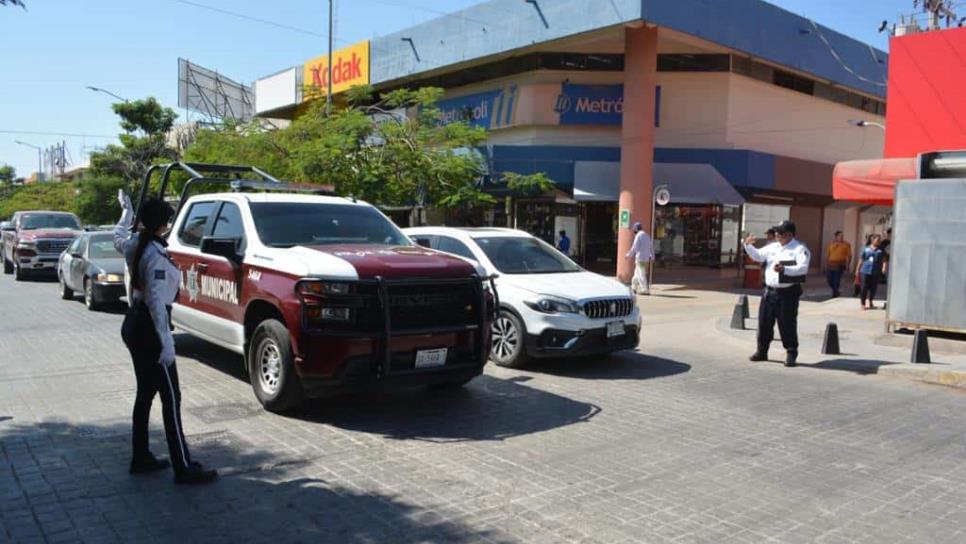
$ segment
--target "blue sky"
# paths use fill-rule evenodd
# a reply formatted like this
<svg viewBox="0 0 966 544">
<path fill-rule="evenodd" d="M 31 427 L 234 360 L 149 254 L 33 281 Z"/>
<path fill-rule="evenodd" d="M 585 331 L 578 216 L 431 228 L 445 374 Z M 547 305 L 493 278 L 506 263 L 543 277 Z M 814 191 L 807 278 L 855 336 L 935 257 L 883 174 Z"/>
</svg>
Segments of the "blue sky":
<svg viewBox="0 0 966 544">
<path fill-rule="evenodd" d="M 18 139 L 44 148 L 65 139 L 74 164 L 82 162 L 92 148 L 105 145 L 120 130 L 110 109 L 111 97 L 85 89 L 88 85 L 104 88 L 129 99 L 152 95 L 173 108 L 177 103 L 177 57 L 183 57 L 250 85 L 254 80 L 326 52 L 326 0 L 25 0 L 29 10 L 0 6 L 0 93 L 0 163 L 12 164 L 22 176 L 36 170 L 37 151 L 14 143 Z M 479 2 L 474 0 L 337 0 L 336 29 L 337 46 L 399 30 Z M 775 4 L 884 50 L 888 49 L 885 35 L 875 32 L 880 21 L 911 10 L 910 0 L 771 0 Z M 202 8 L 196 4 L 234 12 L 301 30 L 282 28 Z M 51 134 L 14 134 L 10 131 L 46 132 Z"/>
</svg>

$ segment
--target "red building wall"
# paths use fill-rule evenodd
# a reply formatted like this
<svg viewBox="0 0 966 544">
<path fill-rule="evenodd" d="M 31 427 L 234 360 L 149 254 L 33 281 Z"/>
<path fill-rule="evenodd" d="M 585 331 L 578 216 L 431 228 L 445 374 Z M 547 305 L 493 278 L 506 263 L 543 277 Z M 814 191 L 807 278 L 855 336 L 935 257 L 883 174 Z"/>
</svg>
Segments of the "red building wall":
<svg viewBox="0 0 966 544">
<path fill-rule="evenodd" d="M 885 151 L 885 157 L 915 157 L 919 152 L 949 149 L 966 149 L 966 28 L 947 29 L 891 38 L 890 44 Z"/>
</svg>

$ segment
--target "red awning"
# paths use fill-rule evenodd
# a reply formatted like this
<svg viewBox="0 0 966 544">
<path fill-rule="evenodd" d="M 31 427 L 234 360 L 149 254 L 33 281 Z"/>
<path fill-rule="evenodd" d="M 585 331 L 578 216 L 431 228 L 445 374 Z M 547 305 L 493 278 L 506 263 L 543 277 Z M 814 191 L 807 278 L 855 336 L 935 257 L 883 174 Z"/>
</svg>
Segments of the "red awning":
<svg viewBox="0 0 966 544">
<path fill-rule="evenodd" d="M 893 158 L 891 159 L 857 160 L 837 163 L 833 171 L 833 199 L 844 200 L 877 205 L 893 205 L 896 181 L 918 178 L 916 158 Z"/>
</svg>

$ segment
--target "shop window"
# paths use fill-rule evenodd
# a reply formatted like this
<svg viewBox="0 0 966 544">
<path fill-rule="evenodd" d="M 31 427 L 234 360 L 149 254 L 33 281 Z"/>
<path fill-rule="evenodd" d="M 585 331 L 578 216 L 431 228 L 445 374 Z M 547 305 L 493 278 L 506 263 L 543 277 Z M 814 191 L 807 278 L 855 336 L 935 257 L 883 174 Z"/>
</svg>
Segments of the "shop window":
<svg viewBox="0 0 966 544">
<path fill-rule="evenodd" d="M 782 87 L 802 93 L 811 95 L 814 94 L 814 81 L 810 79 L 788 72 L 781 70 L 773 70 L 773 83 L 778 86 Z"/>
</svg>

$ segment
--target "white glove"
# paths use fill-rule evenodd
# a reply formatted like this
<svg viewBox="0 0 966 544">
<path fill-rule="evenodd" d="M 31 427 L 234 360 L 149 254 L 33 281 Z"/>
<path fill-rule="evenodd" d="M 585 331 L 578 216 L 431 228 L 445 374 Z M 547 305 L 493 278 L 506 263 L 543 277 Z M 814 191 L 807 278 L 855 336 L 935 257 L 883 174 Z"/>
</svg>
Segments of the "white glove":
<svg viewBox="0 0 966 544">
<path fill-rule="evenodd" d="M 122 210 L 127 211 L 133 210 L 133 206 L 131 201 L 129 197 L 123 189 L 119 189 L 117 197 L 119 204 Z"/>
<path fill-rule="evenodd" d="M 161 354 L 159 360 L 160 364 L 165 367 L 170 367 L 174 364 L 175 360 L 175 351 L 172 345 L 171 349 L 166 347 L 162 348 Z"/>
</svg>

